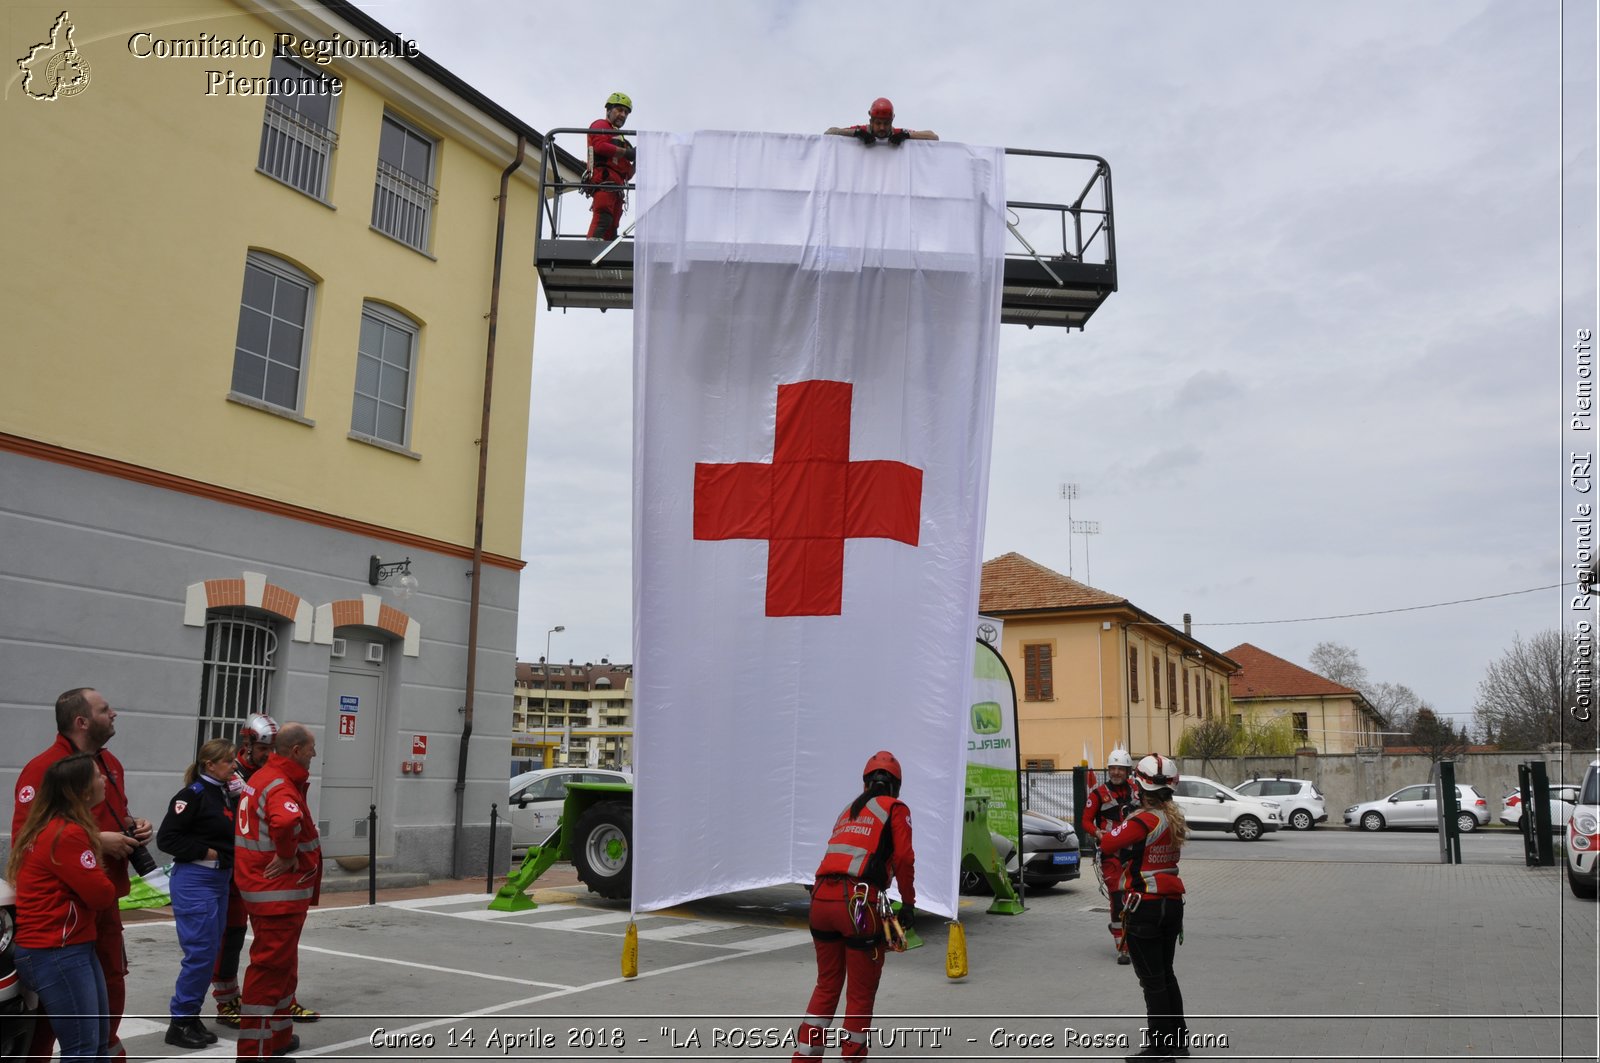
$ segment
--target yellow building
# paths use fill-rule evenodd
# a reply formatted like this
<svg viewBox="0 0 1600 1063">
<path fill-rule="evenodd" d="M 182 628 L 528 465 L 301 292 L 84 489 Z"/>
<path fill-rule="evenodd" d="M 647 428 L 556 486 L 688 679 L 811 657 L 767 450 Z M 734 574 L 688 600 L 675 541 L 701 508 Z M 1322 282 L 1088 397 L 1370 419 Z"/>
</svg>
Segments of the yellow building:
<svg viewBox="0 0 1600 1063">
<path fill-rule="evenodd" d="M 0 204 L 11 259 L 0 301 L 7 330 L 0 432 L 0 683 L 6 736 L 0 783 L 51 741 L 54 697 L 74 685 L 97 685 L 121 712 L 114 749 L 129 766 L 134 808 L 158 809 L 203 737 L 229 735 L 252 710 L 311 725 L 320 741 L 312 798 L 333 854 L 367 852 L 368 806 L 378 805 L 379 851 L 402 866 L 445 872 L 462 844 L 484 845 L 490 801 L 503 798 L 515 640 L 536 276 L 532 266 L 538 175 L 517 156 L 539 133 L 351 5 L 330 0 L 133 2 L 76 9 L 9 4 L 5 54 L 19 58 L 0 106 L 7 153 Z M 479 612 L 473 695 L 468 698 L 470 615 Z M 454 801 L 458 753 L 465 740 L 465 801 Z"/>
<path fill-rule="evenodd" d="M 1229 678 L 1235 720 L 1267 724 L 1277 720 L 1288 720 L 1298 745 L 1325 754 L 1347 754 L 1382 747 L 1383 722 L 1377 711 L 1368 703 L 1362 694 L 1245 642 L 1228 651 L 1228 655 L 1239 663 L 1241 670 Z"/>
<path fill-rule="evenodd" d="M 1101 766 L 1112 749 L 1125 748 L 1136 757 L 1149 753 L 1174 754 L 1183 731 L 1205 720 L 1230 716 L 1228 677 L 1238 666 L 1233 660 L 1122 598 L 1074 580 L 1013 552 L 983 564 L 979 612 L 1003 620 L 1001 651 L 1017 686 L 1020 745 L 1025 768 L 1062 769 L 1087 761 Z"/>
</svg>

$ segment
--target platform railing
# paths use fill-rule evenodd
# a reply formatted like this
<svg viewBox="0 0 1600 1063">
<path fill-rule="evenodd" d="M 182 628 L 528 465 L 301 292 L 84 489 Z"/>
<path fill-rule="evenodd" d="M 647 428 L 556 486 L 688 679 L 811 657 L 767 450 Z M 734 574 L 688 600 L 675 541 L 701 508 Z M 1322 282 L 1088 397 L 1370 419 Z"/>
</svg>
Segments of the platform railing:
<svg viewBox="0 0 1600 1063">
<path fill-rule="evenodd" d="M 1007 248 L 1007 257 L 1034 257 L 1035 253 L 1047 259 L 1065 257 L 1075 261 L 1111 265 L 1116 261 L 1112 214 L 1111 174 L 1109 164 L 1100 156 L 1038 149 L 1005 148 L 1007 157 L 1071 160 L 1091 164 L 1092 172 L 1074 198 L 1064 202 L 1007 200 L 1008 212 L 1056 215 L 1058 239 L 1052 245 L 1030 251 L 1021 238 L 1013 234 L 1014 245 Z M 558 136 L 588 137 L 593 131 L 586 127 L 562 127 L 547 131 L 541 146 L 541 199 L 543 208 L 536 239 L 583 239 L 587 228 L 587 209 L 578 224 L 563 225 L 563 203 L 568 192 L 591 193 L 605 186 L 600 183 L 563 179 L 557 166 Z M 636 136 L 638 131 L 625 128 L 611 131 L 610 136 Z M 583 158 L 587 155 L 587 142 L 567 154 Z M 633 192 L 637 186 L 631 182 L 619 186 L 626 192 Z"/>
</svg>

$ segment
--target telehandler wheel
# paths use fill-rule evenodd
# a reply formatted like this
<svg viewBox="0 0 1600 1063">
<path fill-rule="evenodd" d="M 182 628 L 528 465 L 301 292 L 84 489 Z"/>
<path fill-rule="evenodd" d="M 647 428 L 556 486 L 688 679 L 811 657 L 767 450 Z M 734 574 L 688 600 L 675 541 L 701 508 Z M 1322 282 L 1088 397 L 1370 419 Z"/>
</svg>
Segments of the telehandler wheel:
<svg viewBox="0 0 1600 1063">
<path fill-rule="evenodd" d="M 608 899 L 624 899 L 631 896 L 631 851 L 632 811 L 630 802 L 612 800 L 594 804 L 579 818 L 573 840 L 573 863 L 579 879 L 591 890 Z"/>
</svg>

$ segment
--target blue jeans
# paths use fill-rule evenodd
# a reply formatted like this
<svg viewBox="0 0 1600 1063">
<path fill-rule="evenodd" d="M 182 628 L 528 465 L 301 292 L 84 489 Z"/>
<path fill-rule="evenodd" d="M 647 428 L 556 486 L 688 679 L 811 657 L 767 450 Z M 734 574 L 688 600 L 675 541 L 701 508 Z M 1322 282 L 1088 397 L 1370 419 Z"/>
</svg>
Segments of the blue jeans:
<svg viewBox="0 0 1600 1063">
<path fill-rule="evenodd" d="M 172 904 L 178 940 L 184 953 L 168 1011 L 173 1019 L 198 1017 L 211 977 L 225 929 L 232 871 L 201 866 L 191 863 L 174 864 L 170 878 Z"/>
<path fill-rule="evenodd" d="M 59 1043 L 61 1063 L 86 1063 L 106 1056 L 109 1033 L 108 1002 L 105 981 L 93 941 L 59 948 L 29 948 L 14 946 L 14 957 L 21 980 L 38 995 Z"/>
</svg>

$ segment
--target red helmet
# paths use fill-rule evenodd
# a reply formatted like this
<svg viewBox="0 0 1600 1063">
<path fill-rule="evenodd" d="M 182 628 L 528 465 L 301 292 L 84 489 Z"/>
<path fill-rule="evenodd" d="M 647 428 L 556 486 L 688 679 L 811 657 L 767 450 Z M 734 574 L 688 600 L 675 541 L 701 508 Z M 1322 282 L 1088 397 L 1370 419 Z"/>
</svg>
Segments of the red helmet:
<svg viewBox="0 0 1600 1063">
<path fill-rule="evenodd" d="M 894 106 L 888 98 L 879 97 L 870 105 L 868 113 L 869 118 L 879 118 L 891 120 L 895 117 Z"/>
<path fill-rule="evenodd" d="M 862 774 L 864 781 L 877 771 L 883 771 L 891 775 L 897 784 L 902 781 L 902 773 L 900 764 L 893 754 L 887 751 L 879 751 L 868 760 Z"/>
</svg>

